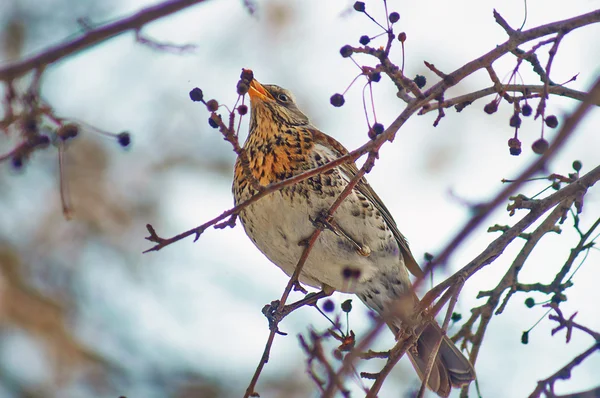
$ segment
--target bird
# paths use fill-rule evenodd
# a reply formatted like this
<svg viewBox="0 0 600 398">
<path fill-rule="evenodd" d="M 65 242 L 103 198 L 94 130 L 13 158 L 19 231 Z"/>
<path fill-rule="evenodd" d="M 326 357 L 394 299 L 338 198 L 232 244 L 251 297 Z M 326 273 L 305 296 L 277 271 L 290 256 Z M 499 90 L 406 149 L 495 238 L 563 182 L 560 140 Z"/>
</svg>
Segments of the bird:
<svg viewBox="0 0 600 398">
<path fill-rule="evenodd" d="M 386 321 L 394 333 L 401 331 L 404 323 L 408 324 L 406 315 L 389 317 L 391 310 L 400 303 L 411 314 L 419 303 L 412 286 L 408 272 L 416 276 L 423 274 L 390 212 L 365 178 L 361 178 L 332 216 L 324 220 L 322 216 L 331 206 L 350 181 L 359 171 L 354 162 L 342 164 L 322 173 L 271 193 L 243 208 L 238 215 L 247 235 L 261 252 L 288 275 L 292 275 L 310 237 L 320 222 L 322 230 L 309 255 L 299 276 L 300 283 L 329 292 L 355 293 L 366 306 L 383 316 L 388 315 Z M 279 86 L 259 83 L 252 75 L 248 88 L 250 108 L 249 134 L 243 146 L 247 162 L 238 157 L 234 166 L 233 193 L 236 206 L 260 192 L 261 187 L 284 180 L 332 161 L 349 152 L 343 145 L 311 124 L 308 117 L 299 109 L 291 92 Z M 430 355 L 441 338 L 439 350 L 426 386 L 441 397 L 447 397 L 453 387 L 465 386 L 475 379 L 475 371 L 469 361 L 443 332 L 434 319 L 427 323 L 416 344 L 407 353 L 419 377 L 424 378 Z"/>
</svg>

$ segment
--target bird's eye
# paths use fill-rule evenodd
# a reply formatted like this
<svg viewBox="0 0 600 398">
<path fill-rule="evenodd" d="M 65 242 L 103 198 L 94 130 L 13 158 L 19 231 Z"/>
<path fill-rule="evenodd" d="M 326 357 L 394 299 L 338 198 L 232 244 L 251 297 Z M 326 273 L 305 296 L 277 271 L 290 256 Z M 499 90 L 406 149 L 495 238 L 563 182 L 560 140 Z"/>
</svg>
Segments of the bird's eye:
<svg viewBox="0 0 600 398">
<path fill-rule="evenodd" d="M 287 102 L 289 101 L 289 97 L 285 94 L 282 93 L 278 94 L 277 98 L 282 102 Z"/>
</svg>

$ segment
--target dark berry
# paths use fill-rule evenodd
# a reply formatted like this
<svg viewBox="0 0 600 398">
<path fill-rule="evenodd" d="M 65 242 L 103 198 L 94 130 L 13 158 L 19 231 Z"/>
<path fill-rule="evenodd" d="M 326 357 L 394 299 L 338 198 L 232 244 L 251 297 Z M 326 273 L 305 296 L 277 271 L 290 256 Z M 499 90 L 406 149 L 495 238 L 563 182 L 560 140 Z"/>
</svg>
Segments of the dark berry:
<svg viewBox="0 0 600 398">
<path fill-rule="evenodd" d="M 203 100 L 203 93 L 201 89 L 197 87 L 193 89 L 192 89 L 189 94 L 191 100 L 195 102 L 199 102 Z"/>
<path fill-rule="evenodd" d="M 248 83 L 247 85 L 244 81 L 240 80 L 237 84 L 236 89 L 238 94 L 240 95 L 244 95 L 248 92 L 249 88 Z"/>
<path fill-rule="evenodd" d="M 239 114 L 242 115 L 243 115 L 247 114 L 248 108 L 246 105 L 239 105 L 237 109 Z"/>
<path fill-rule="evenodd" d="M 366 35 L 362 35 L 359 40 L 360 44 L 365 45 L 366 45 L 370 42 L 370 38 Z"/>
<path fill-rule="evenodd" d="M 23 159 L 21 155 L 15 154 L 11 159 L 12 168 L 19 169 L 23 167 Z"/>
<path fill-rule="evenodd" d="M 532 114 L 532 107 L 528 104 L 526 103 L 521 109 L 521 114 L 522 112 L 523 116 L 528 117 Z"/>
<path fill-rule="evenodd" d="M 492 114 L 496 112 L 498 109 L 498 105 L 496 101 L 494 99 L 493 101 L 489 103 L 484 106 L 484 112 L 488 114 Z"/>
<path fill-rule="evenodd" d="M 37 123 L 36 119 L 32 116 L 28 116 L 30 117 L 25 118 L 22 123 L 23 124 L 23 128 L 26 133 L 36 133 L 37 131 Z"/>
<path fill-rule="evenodd" d="M 123 147 L 127 147 L 129 146 L 131 142 L 131 138 L 129 133 L 127 132 L 122 132 L 118 134 L 117 137 L 119 144 Z"/>
<path fill-rule="evenodd" d="M 416 76 L 413 80 L 419 89 L 422 89 L 426 84 L 426 79 L 424 76 L 420 75 L 416 75 Z"/>
<path fill-rule="evenodd" d="M 561 185 L 560 182 L 556 181 L 550 186 L 553 188 L 553 189 L 557 191 L 561 189 Z"/>
<path fill-rule="evenodd" d="M 342 311 L 349 313 L 352 309 L 352 299 L 349 299 L 345 301 L 341 304 Z"/>
<path fill-rule="evenodd" d="M 351 268 L 349 267 L 344 267 L 342 271 L 342 275 L 344 279 L 349 279 L 352 277 L 352 273 L 353 273 Z"/>
<path fill-rule="evenodd" d="M 451 316 L 451 319 L 453 322 L 457 322 L 461 320 L 462 319 L 462 315 L 459 313 L 453 312 Z"/>
<path fill-rule="evenodd" d="M 532 149 L 534 153 L 538 154 L 542 155 L 541 154 L 545 153 L 549 146 L 548 142 L 545 139 L 541 138 L 537 140 L 532 144 Z"/>
<path fill-rule="evenodd" d="M 528 344 L 529 340 L 529 333 L 530 332 L 526 331 L 522 333 L 521 342 L 521 343 L 525 345 Z"/>
<path fill-rule="evenodd" d="M 396 23 L 400 18 L 400 17 L 399 13 L 395 12 L 392 12 L 389 16 L 389 21 L 392 23 Z"/>
<path fill-rule="evenodd" d="M 328 312 L 333 312 L 335 307 L 333 302 L 331 299 L 327 299 L 323 304 L 323 308 L 322 306 L 323 311 Z"/>
<path fill-rule="evenodd" d="M 552 128 L 556 128 L 558 125 L 558 121 L 556 116 L 553 115 L 549 115 L 551 116 L 546 117 L 545 122 L 548 127 Z"/>
<path fill-rule="evenodd" d="M 509 150 L 511 155 L 516 156 L 520 155 L 522 150 L 521 147 L 521 143 L 519 139 L 517 138 L 512 138 L 508 140 L 508 142 Z"/>
<path fill-rule="evenodd" d="M 46 135 L 37 135 L 33 144 L 33 145 L 38 146 L 45 147 L 49 145 L 50 143 L 50 138 Z"/>
<path fill-rule="evenodd" d="M 337 94 L 332 95 L 330 99 L 330 103 L 334 106 L 336 107 L 340 107 L 344 105 L 345 101 L 345 100 L 342 94 L 336 93 Z"/>
<path fill-rule="evenodd" d="M 572 166 L 575 171 L 580 171 L 582 167 L 582 162 L 578 160 L 577 160 L 573 162 Z"/>
<path fill-rule="evenodd" d="M 405 32 L 400 32 L 398 35 L 398 39 L 400 42 L 404 42 L 405 41 L 407 37 Z"/>
<path fill-rule="evenodd" d="M 519 128 L 521 125 L 521 119 L 518 113 L 514 113 L 511 117 L 509 123 L 510 127 L 512 127 Z"/>
<path fill-rule="evenodd" d="M 77 136 L 79 132 L 79 127 L 76 125 L 72 123 L 68 123 L 59 127 L 56 132 L 56 134 L 60 139 L 64 141 Z"/>
<path fill-rule="evenodd" d="M 384 126 L 380 123 L 375 123 L 373 126 L 373 131 L 378 135 L 384 132 Z"/>
<path fill-rule="evenodd" d="M 214 112 L 218 109 L 218 105 L 219 106 L 217 101 L 213 99 L 210 99 L 206 104 L 208 111 L 213 112 Z"/>
<path fill-rule="evenodd" d="M 369 75 L 369 77 L 370 81 L 377 82 L 379 82 L 381 78 L 381 76 L 380 72 L 374 72 Z"/>
<path fill-rule="evenodd" d="M 352 47 L 349 45 L 344 45 L 340 50 L 340 54 L 345 58 L 350 57 L 353 53 Z"/>
<path fill-rule="evenodd" d="M 525 299 L 525 304 L 528 308 L 532 308 L 535 304 L 535 302 L 533 298 L 529 297 Z"/>
<path fill-rule="evenodd" d="M 360 1 L 356 1 L 353 6 L 356 11 L 360 12 L 364 12 L 365 10 L 365 3 Z"/>
<path fill-rule="evenodd" d="M 425 251 L 424 256 L 425 261 L 430 262 L 432 261 L 434 257 L 431 253 L 426 252 Z"/>
<path fill-rule="evenodd" d="M 242 69 L 242 74 L 241 72 L 240 78 L 241 80 L 248 84 L 253 80 L 253 71 L 249 69 Z"/>
<path fill-rule="evenodd" d="M 208 122 L 211 127 L 216 129 L 217 128 L 219 127 L 217 123 L 211 118 L 213 117 L 209 117 Z"/>
</svg>

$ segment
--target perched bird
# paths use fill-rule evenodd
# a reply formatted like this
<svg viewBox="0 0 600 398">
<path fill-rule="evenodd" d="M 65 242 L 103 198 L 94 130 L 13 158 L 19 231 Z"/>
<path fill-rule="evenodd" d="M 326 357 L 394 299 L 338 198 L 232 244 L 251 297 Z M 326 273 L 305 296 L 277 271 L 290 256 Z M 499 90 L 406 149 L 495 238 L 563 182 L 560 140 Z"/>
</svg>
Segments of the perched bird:
<svg viewBox="0 0 600 398">
<path fill-rule="evenodd" d="M 413 290 L 408 273 L 423 275 L 420 269 L 389 211 L 363 177 L 327 223 L 312 249 L 299 277 L 300 282 L 321 289 L 355 294 L 370 308 L 383 315 L 391 313 L 390 308 L 400 302 L 412 313 L 419 301 Z M 244 145 L 248 157 L 250 170 L 258 183 L 263 186 L 286 179 L 310 169 L 323 165 L 349 152 L 339 142 L 315 128 L 297 106 L 293 96 L 289 91 L 275 85 L 262 85 L 253 79 L 249 86 L 251 113 L 249 135 Z M 344 164 L 268 195 L 242 210 L 239 215 L 247 234 L 261 252 L 288 275 L 292 274 L 305 248 L 302 243 L 312 235 L 320 215 L 327 211 L 358 170 L 354 163 Z M 448 397 L 452 388 L 468 384 L 476 377 L 473 367 L 449 339 L 444 335 L 427 386 L 441 397 Z M 407 353 L 420 378 L 424 377 L 430 354 L 443 334 L 440 327 L 433 321 L 426 326 L 415 347 Z M 258 192 L 246 176 L 240 158 L 235 164 L 233 190 L 235 203 L 239 204 Z M 385 320 L 396 334 L 401 328 L 403 320 L 400 316 Z"/>
</svg>

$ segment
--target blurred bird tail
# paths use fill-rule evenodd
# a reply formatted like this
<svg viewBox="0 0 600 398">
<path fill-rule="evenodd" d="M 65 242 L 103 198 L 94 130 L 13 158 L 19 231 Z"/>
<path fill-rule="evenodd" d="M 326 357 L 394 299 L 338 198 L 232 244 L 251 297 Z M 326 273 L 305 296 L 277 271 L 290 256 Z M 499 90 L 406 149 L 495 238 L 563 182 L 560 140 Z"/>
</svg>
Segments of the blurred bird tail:
<svg viewBox="0 0 600 398">
<path fill-rule="evenodd" d="M 433 321 L 426 325 L 425 329 L 420 336 L 415 347 L 409 349 L 408 354 L 411 361 L 421 380 L 423 380 L 426 374 L 427 365 L 431 355 L 437 345 L 439 340 L 442 339 L 437 356 L 434 362 L 428 381 L 428 387 L 441 397 L 448 397 L 452 387 L 461 387 L 468 384 L 475 379 L 476 375 L 473 367 L 467 358 L 462 354 L 451 340 L 443 333 L 441 328 Z"/>
</svg>

